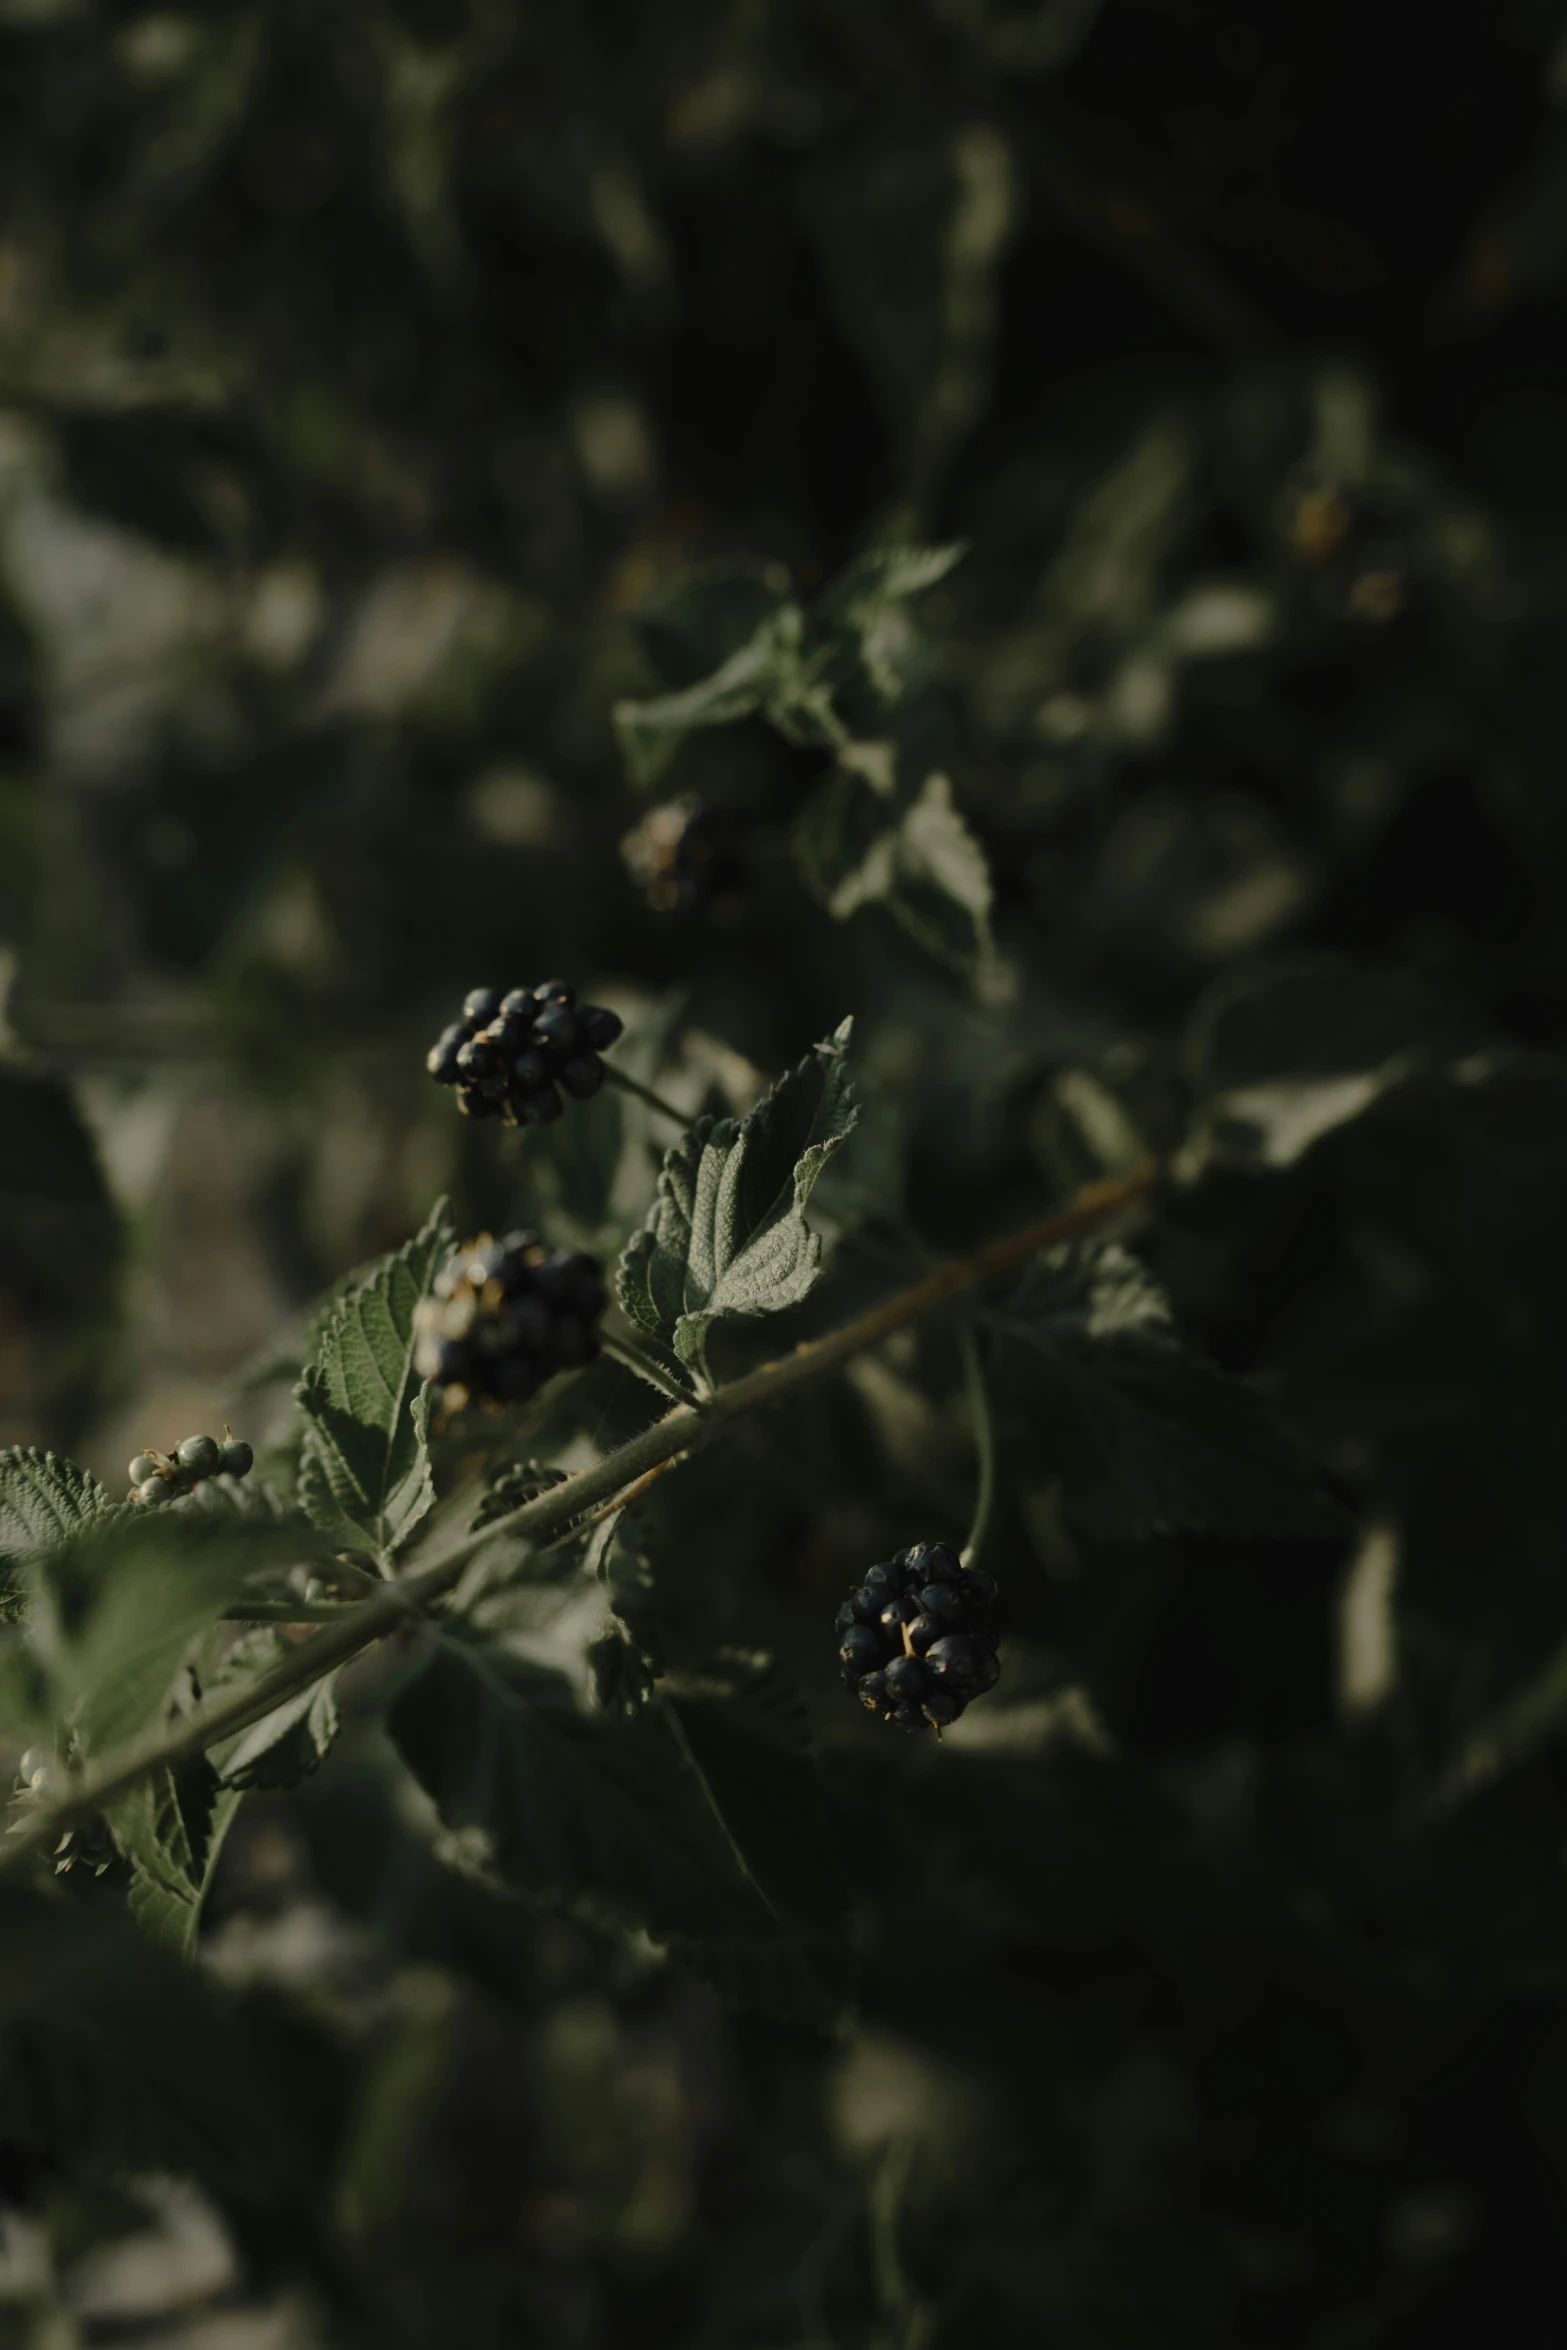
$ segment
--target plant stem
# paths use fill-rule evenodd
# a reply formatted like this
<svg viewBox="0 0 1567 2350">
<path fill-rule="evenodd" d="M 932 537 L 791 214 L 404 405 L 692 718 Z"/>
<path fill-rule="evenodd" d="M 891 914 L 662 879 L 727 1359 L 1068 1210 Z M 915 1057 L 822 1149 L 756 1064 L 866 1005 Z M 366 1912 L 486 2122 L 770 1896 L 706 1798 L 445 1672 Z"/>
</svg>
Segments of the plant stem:
<svg viewBox="0 0 1567 2350">
<path fill-rule="evenodd" d="M 376 1594 L 346 1606 L 289 1657 L 244 1689 L 195 1709 L 177 1724 L 150 1731 L 81 1773 L 72 1793 L 42 1807 L 12 1830 L 0 1852 L 0 1873 L 55 1843 L 63 1829 L 84 1813 L 103 1807 L 155 1770 L 195 1755 L 219 1739 L 256 1722 L 309 1685 L 384 1637 L 419 1626 L 425 1609 L 452 1591 L 475 1553 L 502 1535 L 543 1544 L 653 1471 L 706 1441 L 728 1421 L 822 1375 L 917 1319 L 1064 1240 L 1108 1223 L 1145 1201 L 1159 1177 L 1150 1161 L 1126 1176 L 1094 1183 L 1058 1212 L 965 1258 L 950 1261 L 867 1312 L 732 1381 L 705 1408 L 684 1402 L 600 1461 L 408 1571 Z"/>
<path fill-rule="evenodd" d="M 687 1115 L 666 1101 L 654 1091 L 629 1075 L 622 1069 L 606 1060 L 603 1064 L 607 1080 L 624 1092 L 640 1100 L 683 1129 L 691 1122 Z"/>
<path fill-rule="evenodd" d="M 289 1623 L 332 1622 L 341 1619 L 353 1601 L 313 1602 L 282 1600 L 239 1601 L 223 1611 L 223 1620 L 246 1623 Z"/>
<path fill-rule="evenodd" d="M 978 1344 L 972 1325 L 965 1322 L 959 1341 L 974 1422 L 978 1479 L 973 1521 L 961 1557 L 963 1566 L 978 1566 L 992 1515 L 996 1491 L 996 1443 L 994 1422 Z"/>
</svg>

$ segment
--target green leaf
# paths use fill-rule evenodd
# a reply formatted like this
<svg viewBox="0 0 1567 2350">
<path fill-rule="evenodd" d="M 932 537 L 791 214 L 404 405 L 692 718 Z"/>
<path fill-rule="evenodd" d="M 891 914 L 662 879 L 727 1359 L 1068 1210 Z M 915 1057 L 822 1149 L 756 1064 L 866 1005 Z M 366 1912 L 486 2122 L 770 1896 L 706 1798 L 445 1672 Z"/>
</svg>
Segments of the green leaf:
<svg viewBox="0 0 1567 2350">
<path fill-rule="evenodd" d="M 649 1221 L 629 1244 L 620 1261 L 617 1286 L 624 1311 L 641 1330 L 672 1344 L 682 1361 L 705 1380 L 705 1333 L 716 1317 L 773 1313 L 803 1301 L 818 1278 L 822 1243 L 804 1214 L 815 1183 L 855 1124 L 857 1107 L 845 1060 L 850 1028 L 848 1021 L 816 1048 L 744 1120 L 700 1118 L 666 1156 Z"/>
<path fill-rule="evenodd" d="M 225 1789 L 273 1791 L 297 1785 L 320 1766 L 336 1737 L 339 1725 L 335 1671 L 301 1690 L 269 1714 L 207 1750 L 207 1758 Z M 209 1697 L 244 1680 L 259 1678 L 297 1653 L 279 1632 L 263 1626 L 247 1630 L 227 1651 L 220 1672 L 207 1678 L 205 1692 Z"/>
<path fill-rule="evenodd" d="M 91 1525 L 117 1515 L 120 1509 L 97 1479 L 67 1459 L 30 1449 L 15 1448 L 0 1452 L 0 1623 L 16 1619 L 24 1612 L 26 1584 L 18 1569 L 23 1561 L 39 1551 L 55 1547 Z"/>
<path fill-rule="evenodd" d="M 840 1946 L 830 1967 L 822 1957 L 842 1919 L 819 1887 L 805 1888 L 794 1827 L 763 1817 L 770 1804 L 807 1821 L 812 1800 L 808 1760 L 787 1746 L 774 1719 L 758 1714 L 759 1756 L 744 1745 L 744 1696 L 725 1686 L 693 1696 L 677 1721 L 655 1703 L 631 1719 L 580 1716 L 561 1677 L 457 1625 L 439 1634 L 425 1667 L 390 1709 L 389 1728 L 406 1762 L 435 1803 L 447 1833 L 443 1856 L 530 1898 L 643 1930 L 687 1950 L 770 2005 L 821 2013 L 837 1998 L 845 1963 Z M 735 1711 L 728 1724 L 710 1718 L 714 1706 Z"/>
<path fill-rule="evenodd" d="M 1005 1399 L 1007 1424 L 1026 1446 L 1029 1469 L 1059 1475 L 1070 1515 L 1086 1532 L 1101 1539 L 1133 1539 L 1185 1531 L 1244 1537 L 1260 1535 L 1337 1536 L 1345 1530 L 1341 1514 L 1324 1493 L 1308 1453 L 1257 1389 L 1223 1373 L 1179 1341 L 1166 1299 L 1143 1266 L 1115 1243 L 1058 1249 L 1022 1286 L 1012 1308 L 994 1318 L 1001 1341 L 994 1390 Z"/>
<path fill-rule="evenodd" d="M 187 1958 L 195 1949 L 203 1904 L 211 1884 L 222 1845 L 239 1802 L 239 1791 L 221 1786 L 209 1763 L 202 1757 L 151 1774 L 107 1809 L 107 1816 L 115 1841 L 134 1872 L 127 1902 L 142 1931 L 176 1955 Z"/>
<path fill-rule="evenodd" d="M 428 1394 L 413 1369 L 413 1311 L 455 1242 L 448 1206 L 442 1199 L 419 1234 L 338 1302 L 325 1321 L 296 1394 L 306 1421 L 299 1480 L 299 1498 L 316 1523 L 328 1531 L 361 1540 L 385 1560 L 424 1517 L 434 1499 L 427 1447 Z"/>
<path fill-rule="evenodd" d="M 656 783 L 666 772 L 689 732 L 730 724 L 764 709 L 786 708 L 804 693 L 800 653 L 803 623 L 799 606 L 785 602 L 762 618 L 749 638 L 710 673 L 680 690 L 649 700 L 619 702 L 612 712 L 615 728 L 633 785 L 644 788 Z"/>
<path fill-rule="evenodd" d="M 259 2044 L 235 2006 L 100 1902 L 81 1905 L 4 1886 L 0 1886 L 0 2098 L 8 2139 L 51 2152 L 74 2175 L 172 2169 L 253 2197 L 279 2198 L 293 2177 L 307 2190 L 312 2172 L 308 2133 L 289 2115 Z"/>
<path fill-rule="evenodd" d="M 31 1571 L 33 1599 L 28 1640 L 51 1685 L 57 1712 L 70 1720 L 85 1753 L 99 1757 L 162 1721 L 175 1696 L 177 1679 L 194 1645 L 257 1573 L 298 1563 L 323 1547 L 319 1535 L 303 1521 L 254 1520 L 192 1510 L 177 1501 L 157 1510 L 114 1511 L 45 1557 Z"/>
<path fill-rule="evenodd" d="M 488 1873 L 540 1901 L 581 1906 L 661 1935 L 703 1936 L 768 1931 L 766 1909 L 732 1863 L 663 1723 L 626 1724 L 579 1715 L 564 1677 L 458 1625 L 441 1631 L 421 1672 L 393 1703 L 388 1726 L 404 1758 L 434 1801 L 451 1838 L 446 1857 Z"/>
<path fill-rule="evenodd" d="M 797 1690 L 772 1658 L 730 1656 L 705 1680 L 664 1686 L 661 1702 L 677 1727 L 683 1747 L 736 1859 L 777 1917 L 806 1932 L 837 1942 L 846 1931 L 848 1888 L 816 1777 L 806 1715 Z"/>
<path fill-rule="evenodd" d="M 809 886 L 836 919 L 845 919 L 869 904 L 883 904 L 924 948 L 966 972 L 972 971 L 989 959 L 992 887 L 985 855 L 952 803 L 949 780 L 940 773 L 929 774 L 916 800 L 901 807 L 858 773 L 844 769 L 810 805 L 796 830 L 796 846 Z"/>
<path fill-rule="evenodd" d="M 1424 1070 L 1484 1051 L 1490 1035 L 1477 1016 L 1395 971 L 1379 971 L 1334 955 L 1316 954 L 1282 958 L 1223 977 L 1204 995 L 1191 1017 L 1183 1044 L 1183 1060 L 1198 1112 L 1180 1171 L 1194 1176 L 1212 1159 L 1237 1167 L 1283 1168 L 1292 1164 L 1325 1135 L 1361 1117 L 1382 1095 Z"/>
</svg>

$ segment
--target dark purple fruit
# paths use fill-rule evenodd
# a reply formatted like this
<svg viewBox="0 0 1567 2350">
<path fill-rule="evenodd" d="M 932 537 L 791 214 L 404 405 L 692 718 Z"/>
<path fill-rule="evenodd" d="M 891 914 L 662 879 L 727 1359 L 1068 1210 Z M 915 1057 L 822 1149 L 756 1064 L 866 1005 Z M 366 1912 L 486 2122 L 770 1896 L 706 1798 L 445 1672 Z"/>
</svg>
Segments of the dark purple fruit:
<svg viewBox="0 0 1567 2350">
<path fill-rule="evenodd" d="M 941 1543 L 922 1543 L 912 1547 L 904 1556 L 907 1568 L 911 1576 L 923 1585 L 935 1583 L 958 1583 L 962 1572 L 959 1560 L 949 1546 Z"/>
<path fill-rule="evenodd" d="M 916 1653 L 922 1655 L 944 1634 L 946 1627 L 930 1615 L 921 1612 L 908 1622 L 907 1629 L 909 1642 Z"/>
<path fill-rule="evenodd" d="M 922 1711 L 926 1720 L 934 1727 L 945 1727 L 958 1719 L 964 1709 L 964 1701 L 953 1693 L 943 1690 L 933 1690 L 927 1694 L 922 1703 Z"/>
<path fill-rule="evenodd" d="M 623 1032 L 623 1022 L 616 1013 L 603 1006 L 583 1006 L 579 1015 L 579 1022 L 586 1045 L 595 1052 L 601 1052 L 614 1043 Z"/>
<path fill-rule="evenodd" d="M 552 1001 L 568 1007 L 574 1006 L 576 998 L 574 985 L 561 977 L 538 982 L 532 993 L 541 1001 Z"/>
<path fill-rule="evenodd" d="M 499 990 L 479 988 L 469 992 L 463 1002 L 463 1016 L 470 1029 L 484 1026 L 492 1019 L 500 1008 L 502 1000 Z"/>
<path fill-rule="evenodd" d="M 561 1071 L 560 1080 L 566 1091 L 578 1100 L 592 1098 L 602 1087 L 605 1081 L 604 1065 L 595 1053 L 584 1053 L 568 1062 Z"/>
<path fill-rule="evenodd" d="M 874 1629 L 867 1626 L 856 1625 L 845 1631 L 839 1645 L 840 1661 L 847 1667 L 851 1667 L 862 1673 L 869 1673 L 881 1666 L 885 1653 L 884 1644 Z"/>
<path fill-rule="evenodd" d="M 880 1712 L 886 1709 L 888 1702 L 885 1674 L 880 1670 L 874 1670 L 858 1678 L 856 1685 L 861 1702 L 874 1711 Z"/>
<path fill-rule="evenodd" d="M 942 1631 L 955 1631 L 964 1621 L 964 1606 L 958 1590 L 949 1584 L 934 1583 L 925 1587 L 919 1594 L 923 1614 L 934 1621 Z"/>
<path fill-rule="evenodd" d="M 918 1659 L 904 1655 L 894 1658 L 886 1668 L 886 1682 L 889 1695 L 899 1704 L 915 1704 L 924 1694 L 928 1686 L 925 1667 Z"/>
<path fill-rule="evenodd" d="M 426 1062 L 427 1071 L 438 1083 L 455 1084 L 459 1079 L 458 1052 L 466 1040 L 467 1032 L 462 1023 L 454 1023 L 446 1028 L 428 1054 Z"/>
</svg>

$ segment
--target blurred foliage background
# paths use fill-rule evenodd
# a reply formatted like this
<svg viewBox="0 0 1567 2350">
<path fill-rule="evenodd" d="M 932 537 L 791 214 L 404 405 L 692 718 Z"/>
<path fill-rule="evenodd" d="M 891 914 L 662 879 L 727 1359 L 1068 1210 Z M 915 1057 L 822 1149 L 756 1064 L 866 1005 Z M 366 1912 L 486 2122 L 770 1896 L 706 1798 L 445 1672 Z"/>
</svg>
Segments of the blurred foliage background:
<svg viewBox="0 0 1567 2350">
<path fill-rule="evenodd" d="M 310 2117 L 292 2196 L 253 2197 L 228 2157 L 109 2146 L 78 2116 L 81 2175 L 7 2151 L 1 2317 L 29 2344 L 140 2340 L 226 2350 L 330 2340 L 688 2344 L 1422 2345 L 1554 2341 L 1567 2273 L 1567 1906 L 1548 1660 L 1567 1630 L 1563 1573 L 1567 872 L 1561 741 L 1567 487 L 1567 22 L 1555 0 L 1456 15 L 1327 0 L 361 0 L 148 11 L 103 0 L 4 0 L 0 41 L 0 1442 L 67 1446 L 116 1484 L 129 1451 L 223 1419 L 277 1436 L 291 1333 L 311 1299 L 453 1191 L 465 1230 L 531 1213 L 576 1238 L 625 1228 L 582 1117 L 545 1144 L 460 1125 L 421 1057 L 465 988 L 568 971 L 625 1014 L 667 1092 L 739 1106 L 849 1011 L 875 1105 L 882 1242 L 840 1252 L 833 1311 L 889 1279 L 900 1209 L 934 1247 L 971 1245 L 1145 1149 L 1185 1155 L 1186 1181 L 1144 1247 L 1191 1336 L 1287 1409 L 1330 1479 L 1342 1532 L 1237 1499 L 1233 1463 L 1150 1462 L 1104 1395 L 1067 1394 L 997 1342 L 1013 1463 L 997 1544 L 1012 1672 L 992 1711 L 910 1775 L 840 1716 L 826 1627 L 875 1546 L 962 1523 L 969 1459 L 951 1340 L 924 1336 L 669 1482 L 648 1524 L 674 1630 L 779 1649 L 805 1680 L 862 1920 L 857 2021 L 827 2036 L 733 2008 L 654 1950 L 513 1910 L 444 1875 L 368 1731 L 290 1808 L 249 1800 L 221 1883 L 207 1962 Z M 848 771 L 825 736 L 754 706 L 648 747 L 614 712 L 697 686 L 779 609 L 812 607 L 866 550 L 937 544 L 963 557 L 877 621 L 898 677 L 887 774 Z M 588 1444 L 644 1407 L 616 1373 L 568 1437 Z M 699 802 L 710 867 L 670 863 Z"/>
</svg>

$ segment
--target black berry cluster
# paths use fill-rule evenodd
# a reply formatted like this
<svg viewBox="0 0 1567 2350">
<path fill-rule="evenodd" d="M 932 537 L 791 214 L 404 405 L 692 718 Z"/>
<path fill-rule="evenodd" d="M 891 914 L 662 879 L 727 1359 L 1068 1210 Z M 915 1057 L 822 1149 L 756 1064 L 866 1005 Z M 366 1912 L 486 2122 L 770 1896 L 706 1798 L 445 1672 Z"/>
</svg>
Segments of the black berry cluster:
<svg viewBox="0 0 1567 2350">
<path fill-rule="evenodd" d="M 150 1449 L 139 1453 L 127 1467 L 132 1489 L 130 1499 L 142 1506 L 158 1505 L 189 1493 L 196 1485 L 213 1476 L 225 1474 L 242 1478 L 250 1472 L 254 1458 L 251 1446 L 235 1438 L 226 1426 L 223 1443 L 204 1435 L 188 1436 L 167 1456 Z"/>
<path fill-rule="evenodd" d="M 731 812 L 707 807 L 696 795 L 688 793 L 654 807 L 621 839 L 621 855 L 629 876 L 655 912 L 682 914 L 736 909 L 748 879 L 738 820 Z"/>
<path fill-rule="evenodd" d="M 437 1082 L 457 1086 L 460 1108 L 472 1118 L 499 1117 L 511 1126 L 550 1123 L 562 1114 L 561 1090 L 581 1100 L 598 1093 L 606 1077 L 600 1053 L 619 1037 L 623 1023 L 615 1013 L 602 1006 L 578 1005 L 572 984 L 554 978 L 531 988 L 516 988 L 503 995 L 494 989 L 476 988 L 465 998 L 461 1018 L 445 1029 L 427 1057 L 427 1069 Z"/>
<path fill-rule="evenodd" d="M 872 1568 L 838 1613 L 839 1651 L 844 1681 L 871 1711 L 909 1731 L 928 1724 L 938 1730 L 956 1720 L 971 1700 L 993 1688 L 1000 1674 L 991 1622 L 996 1586 L 989 1574 L 963 1566 L 948 1545 L 923 1542 Z"/>
<path fill-rule="evenodd" d="M 492 1405 L 526 1402 L 553 1373 L 591 1363 L 600 1350 L 595 1326 L 607 1300 L 600 1265 L 587 1253 L 545 1249 L 531 1232 L 514 1232 L 497 1241 L 486 1235 L 460 1249 L 433 1282 L 433 1292 L 415 1307 L 415 1367 L 421 1376 L 442 1387 L 447 1409 L 462 1410 L 470 1401 Z"/>
</svg>

